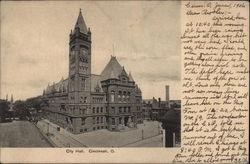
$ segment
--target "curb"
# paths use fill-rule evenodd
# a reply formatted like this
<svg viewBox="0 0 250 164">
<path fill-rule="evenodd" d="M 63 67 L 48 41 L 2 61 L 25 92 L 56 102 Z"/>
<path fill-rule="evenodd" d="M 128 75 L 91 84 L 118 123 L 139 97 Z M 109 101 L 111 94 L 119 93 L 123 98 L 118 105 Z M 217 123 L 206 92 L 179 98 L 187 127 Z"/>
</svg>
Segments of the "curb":
<svg viewBox="0 0 250 164">
<path fill-rule="evenodd" d="M 48 142 L 50 146 L 51 144 L 51 147 L 58 147 L 55 143 L 42 132 L 40 130 L 36 125 L 35 123 L 32 123 L 37 129 L 39 132 L 47 142 L 47 144 Z"/>
<path fill-rule="evenodd" d="M 124 145 L 118 146 L 119 147 L 124 147 L 135 143 L 149 139 L 154 137 L 162 135 L 163 134 L 159 134 L 145 138 L 144 139 L 135 141 Z"/>
</svg>

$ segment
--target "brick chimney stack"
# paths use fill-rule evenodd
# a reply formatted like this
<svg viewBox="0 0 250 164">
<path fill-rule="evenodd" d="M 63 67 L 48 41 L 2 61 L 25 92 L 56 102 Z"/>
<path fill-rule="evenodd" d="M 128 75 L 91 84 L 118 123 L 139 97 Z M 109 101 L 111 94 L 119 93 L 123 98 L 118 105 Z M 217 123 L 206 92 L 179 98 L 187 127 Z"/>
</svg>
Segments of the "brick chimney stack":
<svg viewBox="0 0 250 164">
<path fill-rule="evenodd" d="M 169 85 L 164 86 L 166 87 L 166 103 L 167 103 L 166 105 L 169 109 L 170 107 L 169 98 L 170 100 L 169 92 L 170 90 Z"/>
</svg>

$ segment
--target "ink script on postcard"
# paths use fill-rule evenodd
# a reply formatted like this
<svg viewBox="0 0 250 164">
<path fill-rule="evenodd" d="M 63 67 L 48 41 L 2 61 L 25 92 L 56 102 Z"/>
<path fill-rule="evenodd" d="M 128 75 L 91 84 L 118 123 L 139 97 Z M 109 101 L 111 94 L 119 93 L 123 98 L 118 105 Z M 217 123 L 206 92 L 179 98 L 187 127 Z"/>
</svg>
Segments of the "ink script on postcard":
<svg viewBox="0 0 250 164">
<path fill-rule="evenodd" d="M 183 66 L 182 67 L 182 103 L 182 145 L 181 152 L 175 156 L 174 162 L 191 162 L 200 163 L 215 162 L 219 163 L 244 162 L 248 162 L 248 113 L 249 107 L 248 103 L 249 99 L 249 67 L 248 26 L 248 14 L 249 2 L 243 2 L 224 1 L 218 2 L 213 1 L 207 2 L 183 1 L 182 4 L 182 32 L 181 41 Z"/>
</svg>

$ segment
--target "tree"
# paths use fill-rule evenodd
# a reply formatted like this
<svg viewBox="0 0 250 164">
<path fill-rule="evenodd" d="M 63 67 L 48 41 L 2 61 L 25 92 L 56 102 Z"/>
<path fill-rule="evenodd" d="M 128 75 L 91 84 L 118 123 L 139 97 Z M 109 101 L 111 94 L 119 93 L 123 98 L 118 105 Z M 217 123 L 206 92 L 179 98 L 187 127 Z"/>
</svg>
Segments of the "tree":
<svg viewBox="0 0 250 164">
<path fill-rule="evenodd" d="M 19 100 L 15 102 L 14 105 L 14 109 L 16 116 L 20 118 L 21 119 L 27 119 L 25 118 L 30 117 L 30 115 L 27 104 L 25 101 L 24 101 Z"/>
<path fill-rule="evenodd" d="M 163 129 L 165 129 L 165 146 L 168 147 L 172 147 L 174 146 L 173 141 L 173 133 L 177 134 L 176 135 L 176 138 L 179 143 L 181 139 L 180 137 L 181 123 L 181 115 L 180 111 L 174 110 L 175 109 L 170 109 L 164 116 L 161 120 Z"/>
<path fill-rule="evenodd" d="M 8 102 L 5 100 L 0 99 L 0 122 L 4 122 L 5 121 L 8 116 L 9 118 L 9 110 L 8 112 L 9 108 L 9 102 Z"/>
</svg>

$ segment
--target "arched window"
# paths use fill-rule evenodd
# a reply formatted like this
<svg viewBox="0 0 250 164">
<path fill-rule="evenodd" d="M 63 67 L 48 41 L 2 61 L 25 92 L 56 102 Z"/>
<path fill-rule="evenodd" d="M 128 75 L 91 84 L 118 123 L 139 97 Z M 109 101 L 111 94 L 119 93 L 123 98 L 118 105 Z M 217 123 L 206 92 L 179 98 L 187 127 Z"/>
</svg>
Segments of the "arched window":
<svg viewBox="0 0 250 164">
<path fill-rule="evenodd" d="M 82 77 L 80 85 L 81 89 L 80 87 L 81 91 L 83 91 L 85 90 L 85 85 L 86 81 L 84 77 L 83 79 Z"/>
<path fill-rule="evenodd" d="M 111 102 L 114 102 L 114 99 L 115 93 L 116 92 L 112 91 L 111 92 L 110 98 Z"/>
<path fill-rule="evenodd" d="M 128 92 L 127 96 L 127 100 L 130 100 L 130 92 Z"/>
<path fill-rule="evenodd" d="M 123 94 L 123 101 L 126 101 L 126 91 L 124 91 Z"/>
<path fill-rule="evenodd" d="M 118 96 L 118 101 L 121 101 L 122 93 L 122 91 L 119 91 Z"/>
</svg>

